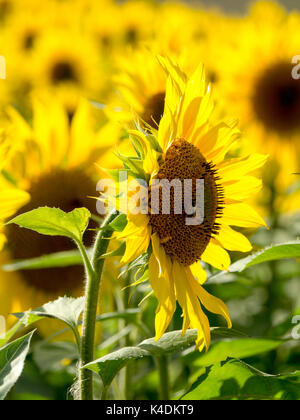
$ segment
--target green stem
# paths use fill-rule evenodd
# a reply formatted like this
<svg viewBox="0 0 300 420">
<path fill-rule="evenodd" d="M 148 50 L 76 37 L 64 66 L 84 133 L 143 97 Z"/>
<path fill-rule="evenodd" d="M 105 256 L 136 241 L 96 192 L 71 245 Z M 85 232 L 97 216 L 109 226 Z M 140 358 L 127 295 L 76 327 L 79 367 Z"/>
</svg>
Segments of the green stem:
<svg viewBox="0 0 300 420">
<path fill-rule="evenodd" d="M 81 342 L 79 374 L 80 396 L 80 400 L 93 400 L 93 373 L 89 370 L 81 368 L 94 360 L 94 348 L 96 320 L 100 285 L 105 259 L 100 256 L 106 254 L 113 231 L 108 225 L 116 218 L 119 212 L 113 211 L 105 220 L 96 238 L 91 261 L 89 259 L 85 249 L 82 244 L 78 245 L 82 254 L 87 274 L 85 294 L 85 306 L 83 316 L 83 322 Z"/>
<path fill-rule="evenodd" d="M 160 385 L 159 391 L 160 391 L 159 395 L 159 399 L 162 400 L 170 400 L 169 389 L 169 373 L 168 360 L 167 356 L 158 356 L 156 359 L 157 364 L 159 373 Z"/>
</svg>

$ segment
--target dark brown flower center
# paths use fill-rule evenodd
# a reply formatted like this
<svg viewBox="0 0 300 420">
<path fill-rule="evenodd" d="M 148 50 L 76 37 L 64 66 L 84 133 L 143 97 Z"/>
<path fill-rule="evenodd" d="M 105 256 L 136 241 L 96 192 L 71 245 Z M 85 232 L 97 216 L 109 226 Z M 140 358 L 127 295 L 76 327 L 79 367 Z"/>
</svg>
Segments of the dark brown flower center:
<svg viewBox="0 0 300 420">
<path fill-rule="evenodd" d="M 36 33 L 32 32 L 27 32 L 29 33 L 25 34 L 23 41 L 23 49 L 27 51 L 31 50 L 34 46 L 37 37 Z"/>
<path fill-rule="evenodd" d="M 160 180 L 165 179 L 170 182 L 178 178 L 184 186 L 184 180 L 192 180 L 192 202 L 194 206 L 196 202 L 196 180 L 204 180 L 204 220 L 202 224 L 190 226 L 186 224 L 187 217 L 192 216 L 184 211 L 180 214 L 176 214 L 174 198 L 174 189 L 171 189 L 170 200 L 170 214 L 162 214 L 162 191 L 160 191 L 160 203 L 159 214 L 150 214 L 150 222 L 153 232 L 157 233 L 162 243 L 167 254 L 176 259 L 181 263 L 185 265 L 190 265 L 201 259 L 201 256 L 205 250 L 212 236 L 217 233 L 219 226 L 216 222 L 222 211 L 222 203 L 223 195 L 222 188 L 217 184 L 218 178 L 212 164 L 208 163 L 198 149 L 190 143 L 182 139 L 173 142 L 166 154 L 165 160 L 160 167 L 157 177 Z M 150 201 L 153 193 L 150 188 Z M 185 192 L 183 190 L 182 198 L 183 202 Z M 185 210 L 184 201 L 181 207 Z"/>
<path fill-rule="evenodd" d="M 53 84 L 57 84 L 65 82 L 77 82 L 78 80 L 78 76 L 76 70 L 71 62 L 63 61 L 55 63 L 55 64 L 52 68 L 50 74 L 51 72 L 51 80 Z"/>
<path fill-rule="evenodd" d="M 65 170 L 57 170 L 42 176 L 32 183 L 29 192 L 31 196 L 31 201 L 17 212 L 20 214 L 42 206 L 57 207 L 68 212 L 80 207 L 87 207 L 91 212 L 95 213 L 95 202 L 87 197 L 95 195 L 95 184 L 84 172 L 77 170 L 63 171 Z M 7 227 L 7 234 L 11 255 L 13 260 L 18 260 L 29 259 L 52 253 L 71 250 L 76 248 L 68 238 L 44 236 L 32 231 L 20 228 L 14 224 Z M 34 270 L 24 270 L 20 272 L 24 280 L 30 285 L 41 291 L 65 294 L 69 294 L 82 284 L 82 280 L 84 275 L 83 269 L 79 266 L 69 266 L 71 267 L 53 268 Z M 84 238 L 85 244 L 89 246 L 92 244 L 93 234 L 91 231 L 87 231 Z M 96 227 L 92 222 L 89 227 Z"/>
<path fill-rule="evenodd" d="M 270 130 L 279 132 L 281 134 L 292 132 L 300 128 L 300 81 L 292 78 L 292 68 L 291 64 L 282 62 L 267 70 L 258 81 L 255 87 L 255 92 L 253 98 L 253 102 L 254 110 L 258 118 Z"/>
<path fill-rule="evenodd" d="M 164 112 L 165 100 L 165 92 L 160 92 L 150 97 L 144 107 L 144 112 L 142 116 L 143 121 L 144 121 L 149 125 L 154 128 L 157 129 L 161 119 Z"/>
<path fill-rule="evenodd" d="M 138 41 L 139 36 L 138 31 L 137 29 L 133 27 L 130 27 L 126 30 L 125 35 L 125 42 L 132 45 L 135 45 Z"/>
</svg>

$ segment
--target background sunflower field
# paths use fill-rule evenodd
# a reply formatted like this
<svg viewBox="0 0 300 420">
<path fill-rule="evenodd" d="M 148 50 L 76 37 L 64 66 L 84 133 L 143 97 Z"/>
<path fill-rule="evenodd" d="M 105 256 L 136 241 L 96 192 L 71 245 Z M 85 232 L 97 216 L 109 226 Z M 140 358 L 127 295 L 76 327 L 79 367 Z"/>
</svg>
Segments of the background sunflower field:
<svg viewBox="0 0 300 420">
<path fill-rule="evenodd" d="M 214 101 L 213 120 L 226 122 L 232 136 L 240 139 L 223 153 L 232 164 L 233 178 L 242 182 L 250 171 L 255 171 L 237 190 L 231 184 L 232 203 L 246 199 L 263 222 L 240 224 L 225 253 L 226 264 L 222 265 L 218 254 L 212 256 L 219 261 L 212 268 L 204 257 L 200 265 L 207 276 L 206 290 L 227 304 L 233 328 L 227 330 L 224 318 L 204 310 L 211 327 L 212 344 L 206 352 L 195 350 L 196 331 L 191 328 L 182 336 L 182 310 L 174 298 L 175 312 L 167 331 L 160 340 L 154 341 L 157 300 L 149 284 L 149 262 L 142 251 L 134 261 L 127 259 L 124 240 L 135 249 L 124 214 L 118 215 L 103 231 L 112 237 L 106 252 L 97 310 L 94 361 L 89 367 L 94 383 L 94 399 L 121 400 L 300 400 L 300 5 L 298 0 L 268 1 L 205 0 L 193 2 L 141 0 L 0 0 L 0 400 L 78 400 L 78 345 L 84 332 L 82 317 L 85 273 L 81 258 L 91 258 L 95 237 L 103 220 L 97 213 L 98 181 L 109 173 L 114 178 L 124 163 L 129 173 L 131 164 L 141 165 L 143 151 L 157 152 L 154 133 L 161 131 L 171 96 L 170 79 L 177 87 L 184 80 L 199 87 L 193 77 L 203 63 Z M 45 207 L 46 229 L 37 213 L 29 223 L 22 215 Z M 189 105 L 190 115 L 196 115 L 200 93 L 196 90 Z M 243 253 L 236 250 L 236 241 L 244 235 L 248 238 Z M 143 132 L 138 141 L 130 141 L 130 135 L 139 129 Z M 150 138 L 152 151 L 143 144 L 144 138 Z M 242 156 L 245 169 L 235 160 Z M 140 241 L 147 237 L 142 228 Z M 132 160 L 126 160 L 128 155 L 138 155 Z M 56 228 L 49 227 L 52 220 Z"/>
</svg>

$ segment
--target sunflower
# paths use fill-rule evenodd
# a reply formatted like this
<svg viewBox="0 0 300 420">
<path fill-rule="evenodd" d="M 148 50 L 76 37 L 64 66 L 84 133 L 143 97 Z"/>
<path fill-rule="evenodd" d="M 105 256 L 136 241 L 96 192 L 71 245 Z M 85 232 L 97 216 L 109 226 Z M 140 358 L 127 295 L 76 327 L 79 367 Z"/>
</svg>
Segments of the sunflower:
<svg viewBox="0 0 300 420">
<path fill-rule="evenodd" d="M 0 179 L 0 193 L 1 197 L 0 206 L 0 251 L 3 249 L 6 239 L 3 229 L 3 225 L 5 220 L 12 216 L 17 210 L 26 204 L 29 200 L 29 194 L 12 186 L 5 178 L 1 176 Z M 0 142 L 0 174 L 6 161 L 8 159 L 11 151 L 10 145 L 3 141 L 3 138 Z"/>
<path fill-rule="evenodd" d="M 6 178 L 13 181 L 16 186 L 25 191 L 30 200 L 12 211 L 5 217 L 12 217 L 42 206 L 57 207 L 69 212 L 75 208 L 84 207 L 88 208 L 92 214 L 97 214 L 94 199 L 88 197 L 95 196 L 97 179 L 95 162 L 101 163 L 101 158 L 115 166 L 116 160 L 109 151 L 111 147 L 110 141 L 115 142 L 113 127 L 104 126 L 96 130 L 92 116 L 94 112 L 87 101 L 82 100 L 71 119 L 63 106 L 57 101 L 48 97 L 42 100 L 35 98 L 33 108 L 33 122 L 31 127 L 12 107 L 7 112 L 10 123 L 6 135 L 7 141 L 14 144 L 15 150 L 5 166 Z M 80 265 L 57 269 L 23 270 L 16 272 L 1 272 L 0 282 L 1 286 L 0 302 L 1 314 L 6 316 L 10 313 L 22 311 L 37 307 L 62 295 L 81 296 L 82 292 L 84 273 Z M 44 255 L 73 249 L 73 244 L 64 238 L 50 238 L 9 224 L 4 231 L 7 241 L 5 249 L 0 255 L 2 266 L 13 260 L 30 259 Z M 86 246 L 92 246 L 94 233 L 88 229 L 84 238 Z M 40 328 L 46 335 L 49 331 L 48 323 L 41 323 Z M 91 222 L 89 228 L 97 228 L 97 223 Z M 113 265 L 108 268 L 114 273 Z M 9 206 L 6 199 L 3 204 Z M 53 323 L 53 329 L 58 327 Z M 14 320 L 11 316 L 9 323 Z"/>
<path fill-rule="evenodd" d="M 81 96 L 96 100 L 100 98 L 104 94 L 107 75 L 102 72 L 101 64 L 96 46 L 93 40 L 88 33 L 83 34 L 75 28 L 63 28 L 59 26 L 48 31 L 40 38 L 32 55 L 31 66 L 32 70 L 31 81 L 33 85 L 33 91 L 38 94 L 41 92 L 54 93 L 64 104 L 70 108 L 76 106 Z"/>
<path fill-rule="evenodd" d="M 117 88 L 118 98 L 111 99 L 111 104 L 107 110 L 109 117 L 122 121 L 132 121 L 132 111 L 140 116 L 142 120 L 153 127 L 157 127 L 164 110 L 166 75 L 154 54 L 145 48 L 141 48 L 135 50 L 129 49 L 117 59 L 117 65 L 119 69 L 119 73 L 114 78 L 115 84 Z"/>
<path fill-rule="evenodd" d="M 187 213 L 179 214 L 175 211 L 174 193 L 171 194 L 169 214 L 162 214 L 162 200 L 159 201 L 159 211 L 141 212 L 137 214 L 136 207 L 130 205 L 127 214 L 128 223 L 125 229 L 117 238 L 126 240 L 126 251 L 122 260 L 122 264 L 128 264 L 142 256 L 148 259 L 149 280 L 158 301 L 155 323 L 157 340 L 161 337 L 168 327 L 176 308 L 176 300 L 183 310 L 183 335 L 189 327 L 199 330 L 196 343 L 200 350 L 210 345 L 210 331 L 208 318 L 203 311 L 202 305 L 211 312 L 221 315 L 226 318 L 229 328 L 231 323 L 228 311 L 224 303 L 207 292 L 202 285 L 206 279 L 206 273 L 202 266 L 201 261 L 207 263 L 218 269 L 227 270 L 230 264 L 230 257 L 226 250 L 248 252 L 252 249 L 249 240 L 230 226 L 254 228 L 265 226 L 264 220 L 244 201 L 261 188 L 261 182 L 248 174 L 265 164 L 266 156 L 256 154 L 241 158 L 227 159 L 226 155 L 239 136 L 236 122 L 231 120 L 213 125 L 210 120 L 213 109 L 211 86 L 207 84 L 203 67 L 199 66 L 189 79 L 177 65 L 168 59 L 160 57 L 160 62 L 168 74 L 164 114 L 157 129 L 149 126 L 147 130 L 131 130 L 130 134 L 138 151 L 138 156 L 134 158 L 121 157 L 125 164 L 126 172 L 138 182 L 146 183 L 147 197 L 146 208 L 152 208 L 151 196 L 157 186 L 154 182 L 165 179 L 171 182 L 178 180 L 193 180 L 193 184 L 198 180 L 204 180 L 204 223 L 191 226 L 186 223 Z M 132 204 L 132 185 L 128 190 L 128 202 Z M 120 192 L 127 188 L 121 182 Z M 192 198 L 194 203 L 196 199 L 194 188 Z M 144 202 L 144 198 L 139 197 L 139 203 Z"/>
<path fill-rule="evenodd" d="M 272 2 L 263 1 L 256 4 L 248 17 L 242 19 L 235 29 L 234 36 L 223 37 L 222 50 L 215 50 L 218 57 L 218 63 L 222 62 L 222 70 L 218 82 L 219 95 L 223 100 L 225 109 L 238 115 L 248 141 L 247 146 L 253 150 L 262 150 L 270 155 L 270 164 L 266 166 L 265 176 L 266 184 L 275 187 L 278 195 L 285 192 L 287 187 L 298 180 L 294 174 L 300 171 L 300 145 L 299 141 L 300 129 L 300 82 L 292 77 L 293 66 L 292 61 L 293 57 L 299 54 L 300 37 L 299 33 L 300 15 L 296 13 L 287 14 L 282 8 Z"/>
</svg>

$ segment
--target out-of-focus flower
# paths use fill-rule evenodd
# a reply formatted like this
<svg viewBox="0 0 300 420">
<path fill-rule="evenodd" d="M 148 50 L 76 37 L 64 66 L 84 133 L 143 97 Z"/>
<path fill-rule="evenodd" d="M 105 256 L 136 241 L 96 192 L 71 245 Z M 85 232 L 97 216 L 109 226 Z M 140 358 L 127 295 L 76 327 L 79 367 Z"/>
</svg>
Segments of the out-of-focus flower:
<svg viewBox="0 0 300 420">
<path fill-rule="evenodd" d="M 266 166 L 265 179 L 267 184 L 275 188 L 276 200 L 286 192 L 287 187 L 297 181 L 294 173 L 299 172 L 300 164 L 300 145 L 299 141 L 300 129 L 300 82 L 292 77 L 293 66 L 292 61 L 293 57 L 299 54 L 300 37 L 299 33 L 300 15 L 296 13 L 287 14 L 277 5 L 272 2 L 263 1 L 258 3 L 253 7 L 250 17 L 242 18 L 233 35 L 228 25 L 228 37 L 219 49 L 214 53 L 219 55 L 218 65 L 221 71 L 218 82 L 219 94 L 223 102 L 223 108 L 239 116 L 247 140 L 244 144 L 249 151 L 261 150 L 270 155 L 270 164 Z M 282 203 L 278 209 L 283 210 Z M 271 202 L 271 196 L 266 199 Z"/>
<path fill-rule="evenodd" d="M 16 186 L 27 192 L 22 195 L 31 199 L 13 209 L 5 217 L 14 216 L 42 206 L 57 207 L 69 212 L 75 208 L 84 207 L 88 208 L 92 214 L 96 214 L 95 200 L 97 179 L 95 162 L 102 163 L 102 157 L 106 163 L 116 164 L 116 159 L 110 151 L 111 145 L 117 142 L 112 127 L 105 126 L 97 131 L 94 127 L 92 107 L 87 101 L 82 100 L 71 119 L 60 102 L 47 97 L 44 100 L 34 100 L 32 127 L 12 107 L 7 111 L 10 123 L 6 129 L 6 140 L 15 145 L 14 153 L 5 164 L 5 174 L 7 179 L 13 180 Z M 1 286 L 0 302 L 1 314 L 6 315 L 37 307 L 62 295 L 82 296 L 84 273 L 81 266 L 71 266 L 57 269 L 23 270 L 16 272 L 1 272 L 0 282 Z M 68 239 L 43 236 L 29 230 L 22 229 L 10 224 L 4 230 L 7 241 L 6 248 L 1 254 L 1 265 L 13 260 L 29 259 L 52 253 L 70 250 L 75 247 Z M 46 334 L 59 327 L 54 323 L 41 323 L 40 330 Z M 84 240 L 87 246 L 92 245 L 94 233 L 90 229 L 86 234 Z M 98 227 L 95 222 L 91 222 L 90 228 Z M 19 197 L 12 190 L 11 197 Z M 114 272 L 113 264 L 108 269 Z"/>
</svg>

